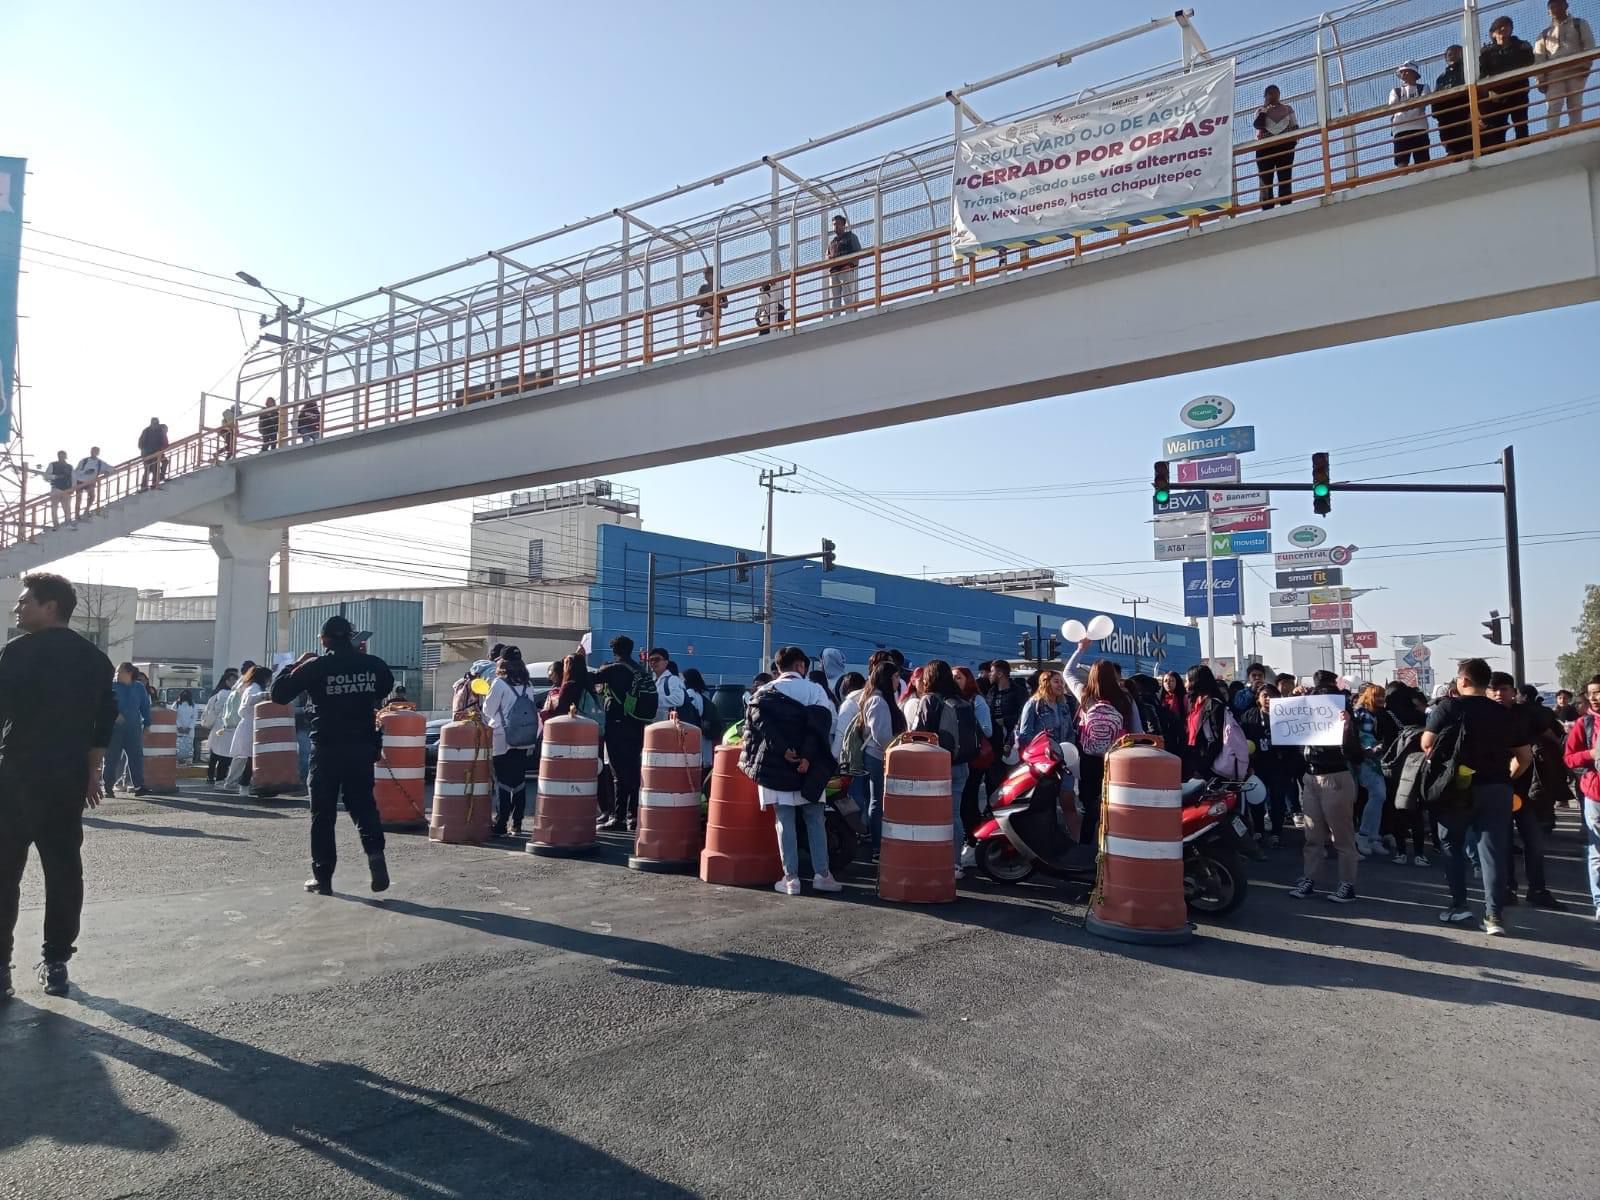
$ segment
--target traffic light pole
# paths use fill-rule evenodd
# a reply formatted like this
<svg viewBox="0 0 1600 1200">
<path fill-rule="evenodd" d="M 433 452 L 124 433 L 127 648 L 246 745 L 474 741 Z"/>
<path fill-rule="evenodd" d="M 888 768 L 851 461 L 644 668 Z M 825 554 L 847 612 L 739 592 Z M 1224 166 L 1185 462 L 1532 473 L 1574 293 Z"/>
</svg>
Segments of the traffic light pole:
<svg viewBox="0 0 1600 1200">
<path fill-rule="evenodd" d="M 1521 603 L 1522 589 L 1514 455 L 1514 447 L 1506 446 L 1501 454 L 1502 482 L 1493 484 L 1405 483 L 1360 482 L 1331 484 L 1333 493 L 1426 494 L 1500 494 L 1504 498 L 1507 580 L 1511 630 L 1509 641 L 1513 663 L 1513 673 L 1520 684 L 1527 682 Z M 1260 482 L 1251 480 L 1248 485 L 1250 489 L 1271 492 L 1313 492 L 1316 484 L 1307 482 Z M 1171 492 L 1212 490 L 1213 484 L 1168 483 Z M 1209 528 L 1208 521 L 1207 539 L 1208 621 L 1211 570 Z M 1208 645 L 1208 655 L 1214 657 L 1214 645 Z"/>
</svg>

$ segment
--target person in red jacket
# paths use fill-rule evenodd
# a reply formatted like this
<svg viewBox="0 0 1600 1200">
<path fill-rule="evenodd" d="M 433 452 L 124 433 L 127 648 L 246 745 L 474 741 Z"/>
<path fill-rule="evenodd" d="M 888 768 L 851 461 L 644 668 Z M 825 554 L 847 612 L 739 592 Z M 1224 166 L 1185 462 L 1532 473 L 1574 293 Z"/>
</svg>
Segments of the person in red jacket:
<svg viewBox="0 0 1600 1200">
<path fill-rule="evenodd" d="M 1596 755 L 1598 719 L 1595 714 L 1600 711 L 1600 673 L 1588 680 L 1585 690 L 1590 712 L 1572 723 L 1564 748 L 1564 762 L 1567 767 L 1582 772 L 1579 782 L 1582 816 L 1586 834 L 1588 879 L 1595 910 L 1595 920 L 1600 923 L 1600 761 Z"/>
</svg>

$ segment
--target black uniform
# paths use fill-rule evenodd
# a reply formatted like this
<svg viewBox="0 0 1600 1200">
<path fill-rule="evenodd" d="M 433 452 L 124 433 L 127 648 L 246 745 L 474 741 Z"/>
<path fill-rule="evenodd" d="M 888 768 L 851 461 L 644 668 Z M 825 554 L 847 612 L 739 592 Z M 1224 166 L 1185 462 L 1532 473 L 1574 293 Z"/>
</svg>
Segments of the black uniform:
<svg viewBox="0 0 1600 1200">
<path fill-rule="evenodd" d="M 382 854 L 385 841 L 374 797 L 374 767 L 379 748 L 374 715 L 394 686 L 393 674 L 382 659 L 342 644 L 292 672 L 278 676 L 271 688 L 272 701 L 286 705 L 305 692 L 315 707 L 311 736 L 313 744 L 309 785 L 311 809 L 311 848 L 313 875 L 321 882 L 330 881 L 338 859 L 334 831 L 339 799 L 359 829 L 363 849 L 367 855 Z"/>
<path fill-rule="evenodd" d="M 71 957 L 80 926 L 83 892 L 81 849 L 89 751 L 107 747 L 116 713 L 112 690 L 113 669 L 106 656 L 80 635 L 62 626 L 14 638 L 0 653 L 0 966 L 10 963 L 22 878 L 30 844 L 37 847 L 46 884 L 43 957 L 48 962 L 65 962 Z"/>
</svg>

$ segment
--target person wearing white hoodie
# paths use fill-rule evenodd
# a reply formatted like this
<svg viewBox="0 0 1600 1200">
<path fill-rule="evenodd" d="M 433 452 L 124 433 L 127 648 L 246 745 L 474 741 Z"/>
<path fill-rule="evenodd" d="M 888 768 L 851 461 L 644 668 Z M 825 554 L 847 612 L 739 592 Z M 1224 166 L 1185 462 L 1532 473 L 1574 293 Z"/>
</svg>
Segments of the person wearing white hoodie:
<svg viewBox="0 0 1600 1200">
<path fill-rule="evenodd" d="M 1400 83 L 1389 92 L 1388 103 L 1394 111 L 1391 117 L 1391 132 L 1395 166 L 1400 169 L 1413 164 L 1421 165 L 1430 160 L 1430 133 L 1426 106 L 1420 102 L 1428 89 L 1421 79 L 1420 69 L 1415 62 L 1407 61 L 1396 70 Z"/>
</svg>

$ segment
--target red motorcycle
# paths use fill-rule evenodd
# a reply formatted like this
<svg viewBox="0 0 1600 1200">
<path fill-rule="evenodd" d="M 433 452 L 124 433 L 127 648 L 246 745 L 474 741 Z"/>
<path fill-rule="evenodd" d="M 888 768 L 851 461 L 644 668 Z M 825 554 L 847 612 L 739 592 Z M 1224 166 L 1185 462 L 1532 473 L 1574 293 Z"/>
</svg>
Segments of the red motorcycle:
<svg viewBox="0 0 1600 1200">
<path fill-rule="evenodd" d="M 1074 788 L 1075 747 L 1058 745 L 1042 733 L 1023 750 L 1019 766 L 1007 777 L 993 801 L 990 819 L 975 832 L 977 866 L 988 878 L 1001 883 L 1020 883 L 1038 872 L 1066 881 L 1076 891 L 1086 893 L 1093 888 L 1097 871 L 1097 847 L 1080 843 L 1081 825 Z M 1253 849 L 1253 840 L 1240 814 L 1241 793 L 1238 785 L 1218 781 L 1183 803 L 1184 895 L 1190 910 L 1212 916 L 1227 915 L 1242 903 L 1248 889 L 1239 851 Z"/>
</svg>

